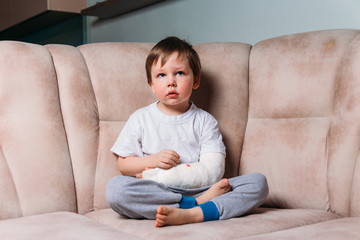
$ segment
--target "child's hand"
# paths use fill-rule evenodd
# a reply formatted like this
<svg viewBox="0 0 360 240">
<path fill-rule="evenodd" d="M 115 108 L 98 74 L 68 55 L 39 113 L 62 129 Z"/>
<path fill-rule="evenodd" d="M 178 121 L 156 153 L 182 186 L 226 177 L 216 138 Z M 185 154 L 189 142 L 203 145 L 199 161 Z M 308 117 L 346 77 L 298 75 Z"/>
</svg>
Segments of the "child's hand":
<svg viewBox="0 0 360 240">
<path fill-rule="evenodd" d="M 175 151 L 166 149 L 164 150 L 162 150 L 158 153 L 154 155 L 156 163 L 156 166 L 159 168 L 165 169 L 169 169 L 175 166 L 180 163 L 180 157 Z"/>
</svg>

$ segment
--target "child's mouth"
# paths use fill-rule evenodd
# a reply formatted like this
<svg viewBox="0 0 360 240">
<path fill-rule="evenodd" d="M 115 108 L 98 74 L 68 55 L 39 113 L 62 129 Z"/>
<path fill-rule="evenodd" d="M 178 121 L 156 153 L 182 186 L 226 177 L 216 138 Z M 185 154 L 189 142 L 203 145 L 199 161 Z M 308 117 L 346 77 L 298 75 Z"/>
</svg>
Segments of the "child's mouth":
<svg viewBox="0 0 360 240">
<path fill-rule="evenodd" d="M 172 98 L 178 96 L 178 93 L 174 92 L 169 92 L 167 95 L 167 96 Z"/>
</svg>

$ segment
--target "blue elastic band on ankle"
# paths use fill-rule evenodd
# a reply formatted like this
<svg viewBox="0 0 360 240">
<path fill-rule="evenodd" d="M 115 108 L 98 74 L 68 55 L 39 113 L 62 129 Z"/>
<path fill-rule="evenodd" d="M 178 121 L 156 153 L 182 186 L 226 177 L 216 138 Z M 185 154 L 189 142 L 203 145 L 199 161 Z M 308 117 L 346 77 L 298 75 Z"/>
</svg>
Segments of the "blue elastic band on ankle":
<svg viewBox="0 0 360 240">
<path fill-rule="evenodd" d="M 188 209 L 192 208 L 196 206 L 196 199 L 193 197 L 182 196 L 182 198 L 180 202 L 179 203 L 179 207 L 182 209 Z"/>
<path fill-rule="evenodd" d="M 203 220 L 204 222 L 207 221 L 219 220 L 219 212 L 217 206 L 211 201 L 198 205 L 202 210 L 203 214 Z"/>
</svg>

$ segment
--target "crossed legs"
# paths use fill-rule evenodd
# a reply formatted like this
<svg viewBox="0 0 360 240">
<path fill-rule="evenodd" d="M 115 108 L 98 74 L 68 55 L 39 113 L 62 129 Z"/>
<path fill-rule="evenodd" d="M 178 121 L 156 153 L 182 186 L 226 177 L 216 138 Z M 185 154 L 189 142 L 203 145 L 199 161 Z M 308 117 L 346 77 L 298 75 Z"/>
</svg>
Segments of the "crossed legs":
<svg viewBox="0 0 360 240">
<path fill-rule="evenodd" d="M 155 227 L 161 227 L 167 225 L 177 225 L 219 219 L 226 219 L 243 215 L 262 204 L 266 199 L 268 192 L 268 187 L 265 177 L 261 174 L 254 173 L 229 179 L 222 179 L 209 188 L 202 189 L 178 190 L 171 189 L 162 184 L 148 180 L 141 180 L 131 177 L 117 176 L 110 180 L 106 189 L 106 196 L 111 208 L 120 214 L 132 218 L 140 218 L 155 219 Z M 180 204 L 184 196 L 192 196 L 193 202 L 190 207 L 185 208 Z"/>
</svg>

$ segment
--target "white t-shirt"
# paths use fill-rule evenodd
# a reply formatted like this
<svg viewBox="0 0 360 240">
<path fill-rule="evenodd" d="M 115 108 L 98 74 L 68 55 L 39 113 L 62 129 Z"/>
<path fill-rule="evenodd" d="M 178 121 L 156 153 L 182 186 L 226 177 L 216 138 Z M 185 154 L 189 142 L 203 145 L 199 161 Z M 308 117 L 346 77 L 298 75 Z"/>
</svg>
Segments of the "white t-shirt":
<svg viewBox="0 0 360 240">
<path fill-rule="evenodd" d="M 176 116 L 167 115 L 160 111 L 156 102 L 134 112 L 129 118 L 115 143 L 111 149 L 111 151 L 118 155 L 123 157 L 136 156 L 142 157 L 148 155 L 155 154 L 164 149 L 168 149 L 173 150 L 179 154 L 181 163 L 190 163 L 197 162 L 201 154 L 208 153 L 221 153 L 225 156 L 225 149 L 216 119 L 210 114 L 192 104 L 190 108 L 186 113 Z"/>
</svg>

